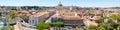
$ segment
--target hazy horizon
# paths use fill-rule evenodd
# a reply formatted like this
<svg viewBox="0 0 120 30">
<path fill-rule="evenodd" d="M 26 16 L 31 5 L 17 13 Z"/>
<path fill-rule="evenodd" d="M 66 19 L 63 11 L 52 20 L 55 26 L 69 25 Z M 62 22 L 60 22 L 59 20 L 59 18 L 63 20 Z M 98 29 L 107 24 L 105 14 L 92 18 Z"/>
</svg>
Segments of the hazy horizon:
<svg viewBox="0 0 120 30">
<path fill-rule="evenodd" d="M 72 6 L 85 7 L 120 7 L 120 3 L 119 5 L 120 1 L 119 3 L 120 0 L 1 0 L 0 2 L 0 6 L 57 6 L 59 3 L 60 1 L 63 5 L 64 6 Z"/>
</svg>

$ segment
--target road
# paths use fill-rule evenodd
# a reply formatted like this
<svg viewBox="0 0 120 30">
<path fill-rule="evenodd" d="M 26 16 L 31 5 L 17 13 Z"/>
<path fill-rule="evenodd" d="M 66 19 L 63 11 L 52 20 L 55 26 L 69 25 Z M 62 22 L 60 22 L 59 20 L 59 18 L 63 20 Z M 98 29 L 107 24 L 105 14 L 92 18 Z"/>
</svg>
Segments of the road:
<svg viewBox="0 0 120 30">
<path fill-rule="evenodd" d="M 19 21 L 15 22 L 17 23 L 19 23 L 14 26 L 16 29 L 15 30 L 21 29 L 24 30 L 38 30 L 34 28 L 37 26 L 34 26 L 27 23 L 22 19 L 18 17 L 14 18 Z M 22 21 L 22 22 L 21 23 L 21 21 Z"/>
</svg>

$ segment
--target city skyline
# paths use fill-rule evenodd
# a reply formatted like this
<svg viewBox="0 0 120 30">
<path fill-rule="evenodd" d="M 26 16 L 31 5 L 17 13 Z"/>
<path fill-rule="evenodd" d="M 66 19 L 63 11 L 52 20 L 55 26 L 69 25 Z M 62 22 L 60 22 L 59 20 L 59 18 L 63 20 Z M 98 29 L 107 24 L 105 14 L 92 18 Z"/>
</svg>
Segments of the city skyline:
<svg viewBox="0 0 120 30">
<path fill-rule="evenodd" d="M 119 3 L 120 0 L 1 0 L 0 2 L 0 6 L 55 6 L 59 4 L 60 1 L 64 6 L 73 6 L 86 7 L 120 7 L 120 3 L 119 5 L 120 1 Z"/>
</svg>

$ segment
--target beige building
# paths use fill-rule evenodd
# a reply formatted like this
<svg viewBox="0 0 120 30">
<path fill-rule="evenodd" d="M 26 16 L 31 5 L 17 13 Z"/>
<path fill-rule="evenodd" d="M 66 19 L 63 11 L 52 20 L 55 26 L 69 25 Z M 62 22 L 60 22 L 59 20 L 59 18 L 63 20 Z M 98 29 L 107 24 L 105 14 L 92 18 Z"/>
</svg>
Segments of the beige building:
<svg viewBox="0 0 120 30">
<path fill-rule="evenodd" d="M 114 14 L 116 15 L 120 15 L 120 9 L 104 9 L 105 15 L 108 17 Z"/>
<path fill-rule="evenodd" d="M 54 14 L 54 11 L 40 11 L 36 13 L 35 14 L 30 16 L 29 18 L 29 22 L 31 25 L 35 25 L 39 23 L 39 22 L 43 22 L 49 17 Z"/>
</svg>

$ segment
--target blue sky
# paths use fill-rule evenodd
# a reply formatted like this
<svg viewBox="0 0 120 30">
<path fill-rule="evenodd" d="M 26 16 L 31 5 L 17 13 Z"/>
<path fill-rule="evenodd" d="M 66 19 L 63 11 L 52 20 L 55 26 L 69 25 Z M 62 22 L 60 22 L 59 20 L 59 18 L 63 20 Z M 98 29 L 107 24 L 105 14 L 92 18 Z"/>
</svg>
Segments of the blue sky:
<svg viewBox="0 0 120 30">
<path fill-rule="evenodd" d="M 0 6 L 56 6 L 59 2 L 60 1 L 61 1 L 61 3 L 65 6 L 74 6 L 87 7 L 114 7 L 119 6 L 120 8 L 120 0 L 4 0 L 0 0 Z"/>
</svg>

